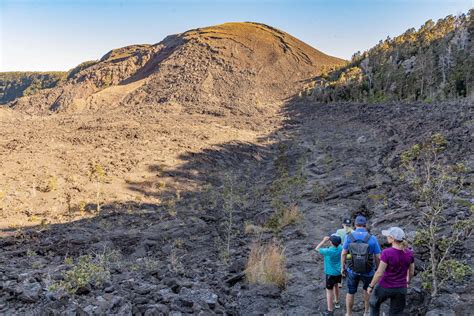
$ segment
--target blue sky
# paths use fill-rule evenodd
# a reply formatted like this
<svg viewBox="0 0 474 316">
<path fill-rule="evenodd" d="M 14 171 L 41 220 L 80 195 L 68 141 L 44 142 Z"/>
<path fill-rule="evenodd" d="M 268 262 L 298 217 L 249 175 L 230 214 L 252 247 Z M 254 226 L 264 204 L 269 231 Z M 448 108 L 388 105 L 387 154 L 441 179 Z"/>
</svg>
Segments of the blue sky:
<svg viewBox="0 0 474 316">
<path fill-rule="evenodd" d="M 167 35 L 184 32 L 189 29 L 217 24 L 230 21 L 253 21 L 268 24 L 285 31 L 328 54 L 349 59 L 354 52 L 367 49 L 388 36 L 396 36 L 411 27 L 418 27 L 429 19 L 436 20 L 447 15 L 466 12 L 473 7 L 473 0 L 268 0 L 264 1 L 252 0 L 237 1 L 233 0 L 177 0 L 173 1 L 131 0 L 0 0 L 0 71 L 49 70 L 68 70 L 83 61 L 98 59 L 111 49 L 137 43 L 157 43 Z"/>
</svg>

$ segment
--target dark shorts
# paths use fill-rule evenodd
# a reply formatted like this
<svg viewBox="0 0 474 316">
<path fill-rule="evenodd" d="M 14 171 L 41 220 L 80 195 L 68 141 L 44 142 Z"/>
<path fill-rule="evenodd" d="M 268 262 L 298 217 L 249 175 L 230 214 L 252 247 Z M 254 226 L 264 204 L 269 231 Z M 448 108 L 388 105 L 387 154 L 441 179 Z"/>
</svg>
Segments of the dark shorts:
<svg viewBox="0 0 474 316">
<path fill-rule="evenodd" d="M 331 289 L 339 283 L 341 283 L 342 277 L 341 275 L 338 276 L 326 275 L 326 289 Z"/>
<path fill-rule="evenodd" d="M 372 280 L 373 276 L 368 276 L 357 274 L 351 272 L 347 272 L 347 279 L 348 293 L 350 294 L 354 294 L 358 291 L 357 290 L 359 284 L 359 280 L 363 282 L 363 289 L 366 291 Z"/>
</svg>

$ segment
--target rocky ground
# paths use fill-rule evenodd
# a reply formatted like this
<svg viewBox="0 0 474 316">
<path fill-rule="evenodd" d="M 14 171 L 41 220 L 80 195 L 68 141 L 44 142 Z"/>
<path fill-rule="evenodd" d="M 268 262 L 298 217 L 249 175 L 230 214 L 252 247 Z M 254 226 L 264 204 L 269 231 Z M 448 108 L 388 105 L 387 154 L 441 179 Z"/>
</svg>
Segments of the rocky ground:
<svg viewBox="0 0 474 316">
<path fill-rule="evenodd" d="M 109 143 L 115 146 L 110 152 L 121 150 L 128 160 L 139 154 L 137 161 L 130 161 L 129 168 L 139 165 L 146 177 L 121 188 L 122 199 L 106 199 L 99 214 L 88 209 L 64 220 L 36 223 L 21 229 L 13 225 L 2 227 L 0 266 L 0 314 L 15 315 L 66 315 L 141 314 L 145 315 L 230 314 L 311 315 L 325 309 L 324 279 L 321 260 L 312 248 L 322 237 L 338 228 L 342 217 L 363 213 L 370 218 L 372 232 L 380 237 L 380 230 L 394 224 L 402 226 L 412 238 L 418 215 L 408 196 L 408 188 L 397 179 L 398 157 L 402 150 L 435 132 L 441 132 L 448 138 L 450 158 L 465 162 L 474 171 L 473 146 L 473 107 L 465 104 L 423 105 L 316 105 L 299 99 L 288 103 L 277 118 L 261 121 L 266 131 L 249 126 L 244 136 L 241 128 L 231 129 L 237 122 L 234 118 L 222 127 L 214 127 L 212 120 L 203 115 L 199 131 L 206 136 L 201 143 L 198 137 L 187 139 L 188 150 L 174 151 L 173 157 L 179 157 L 179 163 L 162 165 L 154 155 L 162 155 L 157 144 L 152 151 L 140 151 L 143 141 L 156 134 L 157 125 L 176 128 L 178 120 L 161 121 L 147 112 L 136 121 L 146 123 L 139 129 L 117 123 L 116 130 L 105 124 L 93 124 L 94 132 L 87 133 L 88 123 L 82 129 L 74 118 L 57 125 L 66 131 L 74 125 L 81 134 L 79 141 L 90 137 L 97 148 Z M 245 228 L 251 225 L 264 226 L 272 214 L 269 190 L 275 180 L 276 162 L 283 159 L 288 163 L 290 175 L 301 171 L 305 182 L 296 202 L 303 216 L 299 222 L 276 233 L 262 228 L 258 234 Z M 250 245 L 256 239 L 263 241 L 277 239 L 285 248 L 289 278 L 285 290 L 271 285 L 246 284 L 243 273 Z M 417 277 L 410 291 L 407 313 L 424 315 L 428 310 L 443 315 L 467 315 L 473 306 L 471 282 L 465 282 L 430 303 Z M 42 153 L 16 134 L 20 140 L 3 144 L 12 154 L 2 157 L 2 182 L 16 162 L 9 159 L 23 147 L 29 158 Z M 69 149 L 84 148 L 83 152 L 65 151 L 63 155 L 76 155 L 85 167 L 95 148 L 67 146 L 65 131 L 56 143 Z M 458 254 L 472 266 L 472 238 Z M 17 125 L 28 120 L 15 118 L 2 132 L 9 137 Z M 132 130 L 139 130 L 131 142 L 106 142 L 111 136 L 124 140 Z M 92 275 L 94 280 L 70 290 L 71 280 L 80 280 Z M 48 135 L 37 132 L 44 154 L 48 153 Z M 234 201 L 231 217 L 223 202 L 229 199 L 229 187 Z M 108 167 L 107 174 L 117 178 L 123 175 Z M 363 308 L 359 298 L 354 310 L 361 315 Z M 461 205 L 452 215 L 470 211 Z M 142 197 L 125 199 L 127 191 Z M 226 131 L 226 137 L 212 139 L 221 131 Z M 62 169 L 80 170 L 71 165 Z M 463 198 L 472 200 L 472 191 Z M 67 156 L 57 164 L 73 159 Z M 231 251 L 225 251 L 228 239 Z M 230 221 L 232 234 L 226 230 Z M 121 161 L 110 155 L 110 161 Z M 161 186 L 164 180 L 173 184 Z M 55 190 L 40 194 L 54 194 Z"/>
</svg>

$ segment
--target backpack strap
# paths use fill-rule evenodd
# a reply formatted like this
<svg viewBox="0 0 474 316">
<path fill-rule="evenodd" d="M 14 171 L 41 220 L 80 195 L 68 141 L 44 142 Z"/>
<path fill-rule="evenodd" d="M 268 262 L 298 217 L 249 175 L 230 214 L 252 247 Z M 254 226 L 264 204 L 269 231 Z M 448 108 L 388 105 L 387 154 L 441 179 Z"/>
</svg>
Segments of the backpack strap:
<svg viewBox="0 0 474 316">
<path fill-rule="evenodd" d="M 363 243 L 368 243 L 369 240 L 371 236 L 368 232 L 367 234 L 363 241 L 365 242 Z"/>
<path fill-rule="evenodd" d="M 349 242 L 354 242 L 355 240 L 355 236 L 354 238 L 353 233 L 349 233 L 351 234 L 347 234 L 347 238 L 351 241 Z"/>
</svg>

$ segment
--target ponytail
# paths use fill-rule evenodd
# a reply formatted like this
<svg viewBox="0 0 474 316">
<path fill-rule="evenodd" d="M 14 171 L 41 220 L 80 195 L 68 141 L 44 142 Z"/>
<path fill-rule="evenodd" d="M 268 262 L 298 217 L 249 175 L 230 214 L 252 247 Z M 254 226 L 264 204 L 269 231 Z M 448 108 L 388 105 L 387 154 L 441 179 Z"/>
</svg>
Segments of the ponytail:
<svg viewBox="0 0 474 316">
<path fill-rule="evenodd" d="M 396 243 L 404 250 L 408 249 L 409 245 L 407 240 L 403 239 L 405 240 L 399 241 L 395 240 L 395 244 Z"/>
</svg>

